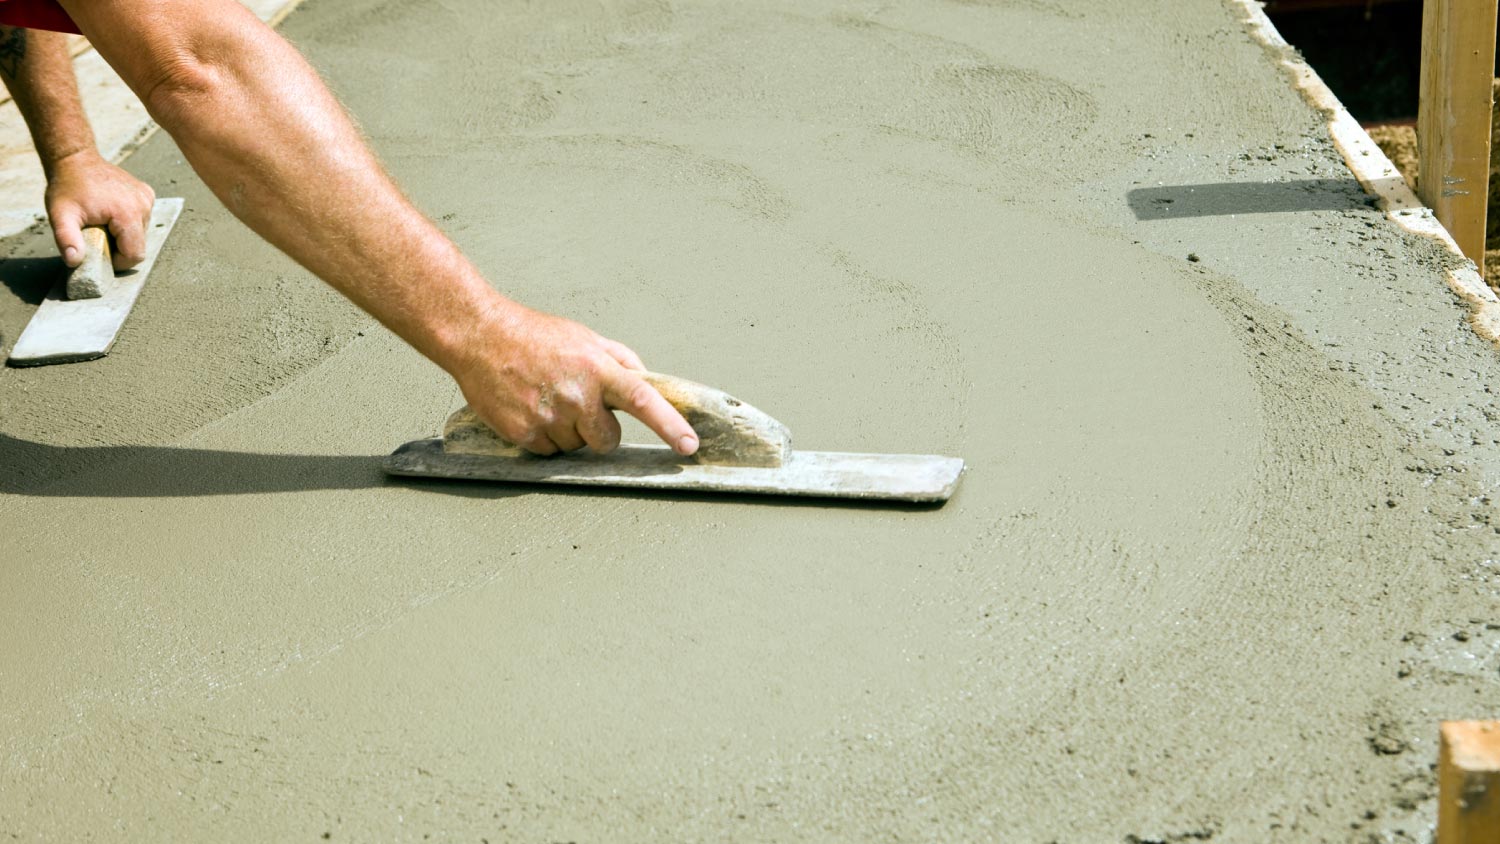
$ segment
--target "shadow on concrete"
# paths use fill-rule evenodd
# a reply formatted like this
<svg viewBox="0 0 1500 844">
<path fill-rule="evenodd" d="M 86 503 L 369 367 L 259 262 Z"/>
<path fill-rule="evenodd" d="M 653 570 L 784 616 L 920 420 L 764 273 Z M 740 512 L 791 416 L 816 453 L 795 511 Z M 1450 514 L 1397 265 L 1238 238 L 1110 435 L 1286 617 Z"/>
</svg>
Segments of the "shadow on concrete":
<svg viewBox="0 0 1500 844">
<path fill-rule="evenodd" d="M 4 285 L 15 297 L 27 304 L 41 304 L 47 293 L 62 275 L 66 267 L 62 258 L 8 258 L 0 262 L 0 285 Z"/>
<path fill-rule="evenodd" d="M 53 285 L 62 277 L 65 267 L 60 257 L 37 258 L 33 257 L 12 257 L 0 261 L 0 283 L 22 302 L 29 305 L 39 305 Z"/>
<path fill-rule="evenodd" d="M 651 490 L 388 477 L 381 469 L 382 456 L 282 455 L 157 446 L 53 446 L 0 434 L 0 493 L 44 497 L 178 497 L 334 490 L 356 490 L 395 485 L 421 492 L 467 498 L 500 499 L 529 495 L 640 499 L 662 501 L 735 503 L 775 507 L 851 508 L 914 511 L 936 510 L 940 505 L 893 502 Z"/>
<path fill-rule="evenodd" d="M 1358 181 L 1351 179 L 1315 179 L 1280 182 L 1239 182 L 1175 185 L 1133 189 L 1127 192 L 1127 203 L 1138 220 L 1152 220 L 1248 214 L 1367 209 L 1374 208 L 1376 200 L 1364 192 Z"/>
<path fill-rule="evenodd" d="M 311 456 L 263 454 L 155 446 L 93 446 L 67 447 L 31 442 L 0 433 L 0 493 L 53 497 L 149 497 L 223 495 L 338 489 L 359 489 L 380 486 L 385 482 L 378 458 L 355 456 Z"/>
</svg>

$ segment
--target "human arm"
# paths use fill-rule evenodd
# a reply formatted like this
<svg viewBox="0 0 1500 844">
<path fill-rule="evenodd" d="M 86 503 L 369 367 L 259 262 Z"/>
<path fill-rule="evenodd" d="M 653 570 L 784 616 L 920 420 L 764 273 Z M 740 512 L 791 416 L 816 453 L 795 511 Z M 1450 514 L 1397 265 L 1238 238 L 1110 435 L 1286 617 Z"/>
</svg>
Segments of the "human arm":
<svg viewBox="0 0 1500 844">
<path fill-rule="evenodd" d="M 137 264 L 145 258 L 145 228 L 154 199 L 153 189 L 103 159 L 96 150 L 95 140 L 81 105 L 65 36 L 58 33 L 0 26 L 0 75 L 30 131 L 48 184 L 45 199 L 58 247 L 68 265 L 75 266 L 83 259 L 82 226 L 107 226 L 115 240 L 115 266 L 122 269 Z"/>
<path fill-rule="evenodd" d="M 201 178 L 239 219 L 368 312 L 455 378 L 472 408 L 502 436 L 541 454 L 588 445 L 602 451 L 618 444 L 619 428 L 610 407 L 634 414 L 683 454 L 697 449 L 690 425 L 637 373 L 642 364 L 632 351 L 573 322 L 534 311 L 497 293 L 460 251 L 400 193 L 314 70 L 293 47 L 234 0 L 62 0 L 70 15 L 175 141 Z"/>
</svg>

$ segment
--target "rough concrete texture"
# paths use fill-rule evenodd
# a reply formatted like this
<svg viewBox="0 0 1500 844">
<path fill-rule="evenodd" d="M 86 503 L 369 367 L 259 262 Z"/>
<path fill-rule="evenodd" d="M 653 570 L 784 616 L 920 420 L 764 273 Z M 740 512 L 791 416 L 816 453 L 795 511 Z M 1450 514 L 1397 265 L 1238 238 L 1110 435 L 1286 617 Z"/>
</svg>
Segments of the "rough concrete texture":
<svg viewBox="0 0 1500 844">
<path fill-rule="evenodd" d="M 284 25 L 342 94 L 397 177 L 507 291 L 633 344 L 652 367 L 725 388 L 788 422 L 802 448 L 958 453 L 972 467 L 953 502 L 934 511 L 385 481 L 376 458 L 402 441 L 435 433 L 459 399 L 440 373 L 237 226 L 158 137 L 130 165 L 189 207 L 114 355 L 92 364 L 0 373 L 0 831 L 23 838 L 466 840 L 1421 841 L 1430 834 L 1437 719 L 1491 714 L 1500 682 L 1499 544 L 1490 497 L 1500 478 L 1497 352 L 1472 336 L 1440 273 L 1447 254 L 1398 230 L 1367 204 L 1310 111 L 1218 0 L 826 2 L 310 2 Z M 0 331 L 9 343 L 55 265 L 42 232 L 7 243 Z"/>
</svg>

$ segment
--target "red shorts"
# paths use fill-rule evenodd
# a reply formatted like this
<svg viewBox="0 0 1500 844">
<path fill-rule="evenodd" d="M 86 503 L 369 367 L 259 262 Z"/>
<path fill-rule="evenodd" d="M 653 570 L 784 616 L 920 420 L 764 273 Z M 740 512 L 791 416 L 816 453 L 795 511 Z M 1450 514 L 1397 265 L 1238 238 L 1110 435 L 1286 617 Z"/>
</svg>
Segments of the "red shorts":
<svg viewBox="0 0 1500 844">
<path fill-rule="evenodd" d="M 62 7 L 54 0 L 0 0 L 0 25 L 57 31 L 71 33 L 79 33 L 78 28 Z"/>
</svg>

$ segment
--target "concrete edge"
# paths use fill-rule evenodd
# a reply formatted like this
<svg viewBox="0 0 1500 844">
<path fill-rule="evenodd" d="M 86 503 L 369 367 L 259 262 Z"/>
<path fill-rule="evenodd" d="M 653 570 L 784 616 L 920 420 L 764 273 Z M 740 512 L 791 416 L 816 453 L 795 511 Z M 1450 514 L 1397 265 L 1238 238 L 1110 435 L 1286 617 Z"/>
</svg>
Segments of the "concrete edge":
<svg viewBox="0 0 1500 844">
<path fill-rule="evenodd" d="M 97 148 L 109 160 L 118 164 L 149 139 L 158 128 L 133 93 L 86 41 L 80 38 L 70 46 L 79 87 L 90 122 L 94 127 Z M 40 203 L 45 189 L 45 181 L 35 157 L 29 133 L 14 103 L 7 95 L 0 99 L 0 180 L 0 237 L 12 235 L 45 218 L 45 212 Z M 301 0 L 240 0 L 244 5 L 270 26 L 277 26 L 300 4 Z"/>
<path fill-rule="evenodd" d="M 1272 53 L 1309 105 L 1325 115 L 1332 140 L 1348 167 L 1368 194 L 1376 198 L 1387 217 L 1406 231 L 1440 241 L 1463 264 L 1444 273 L 1447 284 L 1469 307 L 1469 324 L 1477 334 L 1495 344 L 1500 344 L 1500 296 L 1484 282 L 1473 262 L 1463 255 L 1450 234 L 1407 185 L 1398 170 L 1317 74 L 1284 39 L 1264 11 L 1260 0 L 1226 0 L 1230 5 L 1242 12 L 1242 20 L 1255 40 Z"/>
</svg>

